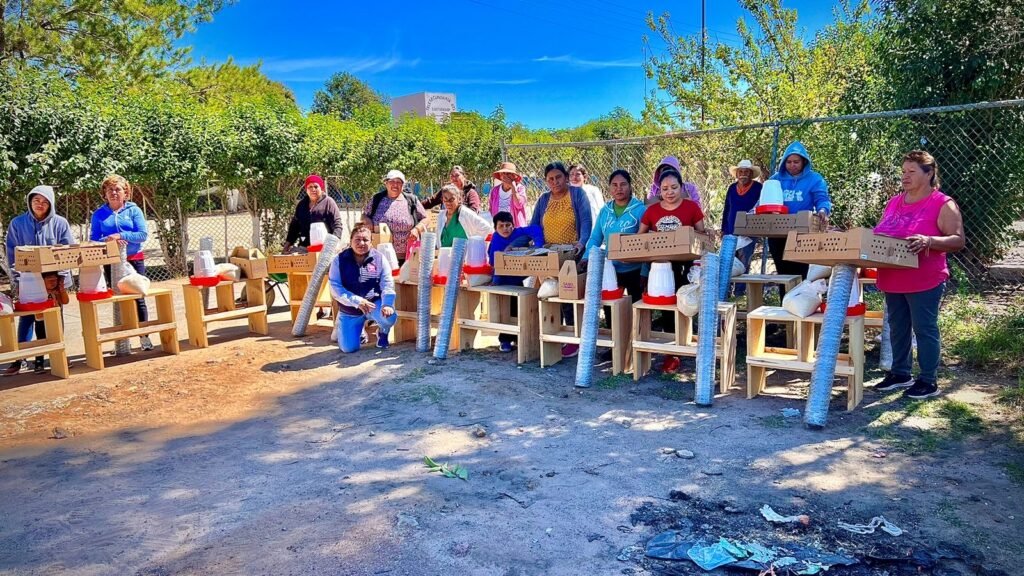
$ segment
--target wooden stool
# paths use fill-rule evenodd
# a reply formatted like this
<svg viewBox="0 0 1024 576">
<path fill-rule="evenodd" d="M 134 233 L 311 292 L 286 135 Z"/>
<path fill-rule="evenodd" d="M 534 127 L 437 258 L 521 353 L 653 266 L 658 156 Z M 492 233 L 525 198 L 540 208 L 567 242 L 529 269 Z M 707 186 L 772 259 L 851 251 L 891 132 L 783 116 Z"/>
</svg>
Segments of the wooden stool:
<svg viewBox="0 0 1024 576">
<path fill-rule="evenodd" d="M 395 288 L 396 292 L 395 309 L 398 318 L 391 332 L 393 343 L 416 340 L 418 315 L 417 310 L 419 285 L 415 283 L 403 283 L 395 281 Z M 431 285 L 431 313 L 430 318 L 431 338 L 435 338 L 440 322 L 440 316 L 443 304 L 445 286 L 439 285 Z M 459 335 L 460 331 L 454 323 L 449 345 L 449 351 L 459 351 Z M 455 315 L 456 321 L 460 314 L 457 301 Z"/>
<path fill-rule="evenodd" d="M 517 364 L 537 359 L 540 353 L 539 340 L 538 315 L 539 305 L 537 295 L 537 289 L 516 285 L 487 286 L 463 287 L 459 293 L 457 324 L 459 334 L 460 350 L 477 347 L 475 339 L 484 333 L 510 334 L 517 337 Z M 510 300 L 517 297 L 517 307 L 514 317 L 510 311 Z"/>
<path fill-rule="evenodd" d="M 154 298 L 156 306 L 156 319 L 143 322 L 139 322 L 135 300 L 143 296 L 135 294 L 115 295 L 109 298 L 93 301 L 79 301 L 80 307 L 87 366 L 98 370 L 104 367 L 102 344 L 158 332 L 161 342 L 161 347 L 164 352 L 176 355 L 180 352 L 171 290 L 166 288 L 151 288 L 145 298 Z M 98 318 L 98 306 L 113 303 L 120 307 L 122 324 L 100 329 Z"/>
<path fill-rule="evenodd" d="M 289 299 L 291 318 L 291 322 L 294 324 L 312 276 L 312 272 L 288 272 Z M 315 306 L 320 307 L 333 308 L 333 299 L 330 292 L 327 275 L 325 274 Z"/>
<path fill-rule="evenodd" d="M 540 367 L 550 366 L 562 360 L 561 351 L 561 344 L 581 344 L 581 325 L 583 318 L 584 299 L 568 300 L 558 298 L 539 300 L 540 328 Z M 631 301 L 628 296 L 613 300 L 602 300 L 602 307 L 611 306 L 611 329 L 598 329 L 597 346 L 611 348 L 613 352 L 612 374 L 619 374 L 627 369 L 630 357 L 631 332 L 630 334 Z M 574 326 L 563 326 L 561 310 L 563 304 L 570 304 L 573 309 Z"/>
<path fill-rule="evenodd" d="M 803 280 L 800 275 L 788 275 L 772 274 L 768 275 L 746 274 L 730 278 L 730 283 L 734 285 L 738 283 L 747 284 L 746 294 L 747 298 L 747 306 L 745 310 L 739 310 L 737 318 L 741 320 L 751 311 L 759 308 L 764 305 L 764 287 L 775 285 L 787 291 L 792 290 Z"/>
<path fill-rule="evenodd" d="M 747 356 L 746 360 L 748 373 L 747 398 L 753 398 L 763 391 L 767 375 L 766 370 L 771 369 L 812 373 L 816 358 L 815 348 L 816 330 L 823 322 L 824 314 L 817 313 L 805 318 L 800 318 L 779 307 L 762 306 L 747 315 Z M 839 354 L 835 374 L 847 377 L 847 409 L 852 410 L 861 402 L 863 393 L 864 357 L 864 316 L 847 316 L 845 324 L 849 334 L 849 354 Z M 766 323 L 794 322 L 797 326 L 796 334 L 797 344 L 796 349 L 765 347 Z"/>
<path fill-rule="evenodd" d="M 0 316 L 0 364 L 4 365 L 17 361 L 43 355 L 49 355 L 51 364 L 51 374 L 63 378 L 69 378 L 69 372 L 60 311 L 59 307 L 55 306 L 39 312 L 25 311 L 18 311 Z M 47 334 L 44 339 L 21 343 L 18 342 L 16 320 L 25 316 L 34 316 L 41 313 Z"/>
<path fill-rule="evenodd" d="M 695 335 L 693 329 L 693 318 L 682 314 L 676 305 L 655 305 L 639 301 L 633 304 L 633 350 L 634 380 L 638 380 L 650 371 L 653 353 L 696 358 L 699 335 Z M 719 394 L 726 394 L 735 380 L 736 362 L 735 358 L 737 307 L 735 303 L 722 302 L 717 305 L 719 316 L 718 333 L 715 337 L 715 356 L 720 362 Z M 674 314 L 675 326 L 675 334 L 651 330 L 654 309 Z"/>
<path fill-rule="evenodd" d="M 267 318 L 265 283 L 263 278 L 234 281 L 226 280 L 215 285 L 216 302 L 217 306 L 208 310 L 204 306 L 202 293 L 203 288 L 187 284 L 182 285 L 189 339 L 193 346 L 204 348 L 209 346 L 207 324 L 247 317 L 250 332 L 265 335 L 269 333 Z M 243 307 L 236 307 L 234 285 L 243 283 L 247 299 L 247 305 Z"/>
</svg>

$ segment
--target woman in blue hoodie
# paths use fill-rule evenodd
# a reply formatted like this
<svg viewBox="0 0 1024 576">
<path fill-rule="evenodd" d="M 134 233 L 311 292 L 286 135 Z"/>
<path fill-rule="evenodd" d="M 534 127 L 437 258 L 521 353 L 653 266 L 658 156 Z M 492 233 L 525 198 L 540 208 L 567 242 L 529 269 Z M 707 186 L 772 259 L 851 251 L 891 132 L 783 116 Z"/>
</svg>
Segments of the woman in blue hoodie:
<svg viewBox="0 0 1024 576">
<path fill-rule="evenodd" d="M 69 223 L 64 217 L 55 214 L 54 192 L 51 186 L 37 186 L 28 193 L 26 199 L 28 210 L 11 220 L 6 239 L 7 258 L 9 263 L 15 262 L 15 250 L 19 246 L 69 245 L 74 243 Z M 38 338 L 46 338 L 44 321 L 36 321 L 33 315 L 19 317 L 18 330 L 18 342 L 27 342 L 33 339 L 33 330 Z M 16 360 L 3 373 L 4 377 L 18 374 L 25 365 L 24 361 Z M 43 356 L 36 356 L 34 367 L 35 373 L 40 374 L 45 372 Z M 70 271 L 61 271 L 59 275 L 66 289 L 72 284 Z M 19 273 L 11 269 L 13 283 L 18 284 Z"/>
<path fill-rule="evenodd" d="M 812 211 L 827 222 L 832 206 L 826 181 L 820 174 L 813 170 L 811 159 L 804 145 L 798 141 L 794 141 L 786 149 L 779 163 L 777 173 L 772 177 L 781 183 L 784 204 L 791 215 L 800 211 Z M 794 274 L 806 277 L 809 265 L 783 261 L 786 238 L 768 238 L 769 249 L 778 274 Z"/>
<path fill-rule="evenodd" d="M 138 274 L 145 275 L 144 255 L 141 245 L 148 239 L 148 229 L 145 216 L 141 208 L 129 200 L 131 188 L 127 180 L 121 176 L 113 174 L 104 179 L 101 185 L 101 193 L 107 201 L 92 214 L 90 230 L 90 240 L 95 241 L 117 240 L 121 246 L 126 246 L 127 262 Z M 148 309 L 144 298 L 140 298 L 135 301 L 140 322 L 148 321 Z M 141 350 L 153 350 L 153 345 L 148 335 L 140 336 Z M 109 266 L 105 266 L 107 281 L 111 283 L 111 271 Z"/>
<path fill-rule="evenodd" d="M 612 233 L 635 233 L 639 230 L 640 222 L 645 210 L 645 204 L 634 196 L 632 188 L 632 178 L 628 171 L 620 169 L 613 172 L 608 180 L 612 199 L 601 208 L 586 248 L 584 260 L 588 259 L 592 250 L 607 243 Z M 626 289 L 634 303 L 642 297 L 643 287 L 640 263 L 613 261 L 619 287 Z"/>
</svg>

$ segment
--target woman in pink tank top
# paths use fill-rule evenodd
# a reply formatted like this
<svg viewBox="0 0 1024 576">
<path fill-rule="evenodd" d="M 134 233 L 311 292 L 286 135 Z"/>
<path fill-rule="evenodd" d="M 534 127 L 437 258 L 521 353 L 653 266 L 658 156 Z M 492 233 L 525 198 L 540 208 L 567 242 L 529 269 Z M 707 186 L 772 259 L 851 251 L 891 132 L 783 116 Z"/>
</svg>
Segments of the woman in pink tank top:
<svg viewBox="0 0 1024 576">
<path fill-rule="evenodd" d="M 938 167 L 934 158 L 927 151 L 915 150 L 905 155 L 902 170 L 902 192 L 888 202 L 880 222 L 874 229 L 875 233 L 910 240 L 910 250 L 918 255 L 919 265 L 917 269 L 878 269 L 877 287 L 885 294 L 893 352 L 892 371 L 874 388 L 885 391 L 908 387 L 904 397 L 919 399 L 937 395 L 937 370 L 940 359 L 940 340 L 938 326 L 938 315 L 944 283 L 949 276 L 946 253 L 962 250 L 965 241 L 961 214 L 955 201 L 940 191 Z M 912 353 L 911 338 L 917 336 L 919 373 L 917 380 L 912 379 Z"/>
</svg>

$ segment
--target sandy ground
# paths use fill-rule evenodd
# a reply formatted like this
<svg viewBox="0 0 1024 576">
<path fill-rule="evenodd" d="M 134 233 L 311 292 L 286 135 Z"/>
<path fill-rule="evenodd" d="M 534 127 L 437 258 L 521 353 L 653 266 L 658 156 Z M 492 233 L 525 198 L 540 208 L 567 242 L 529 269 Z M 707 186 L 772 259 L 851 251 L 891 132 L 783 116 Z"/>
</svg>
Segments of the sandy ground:
<svg viewBox="0 0 1024 576">
<path fill-rule="evenodd" d="M 1016 415 L 991 403 L 993 394 L 1006 380 L 953 370 L 946 372 L 948 394 L 984 411 L 987 430 L 921 452 L 871 432 L 883 419 L 898 432 L 927 430 L 935 421 L 912 414 L 901 399 L 868 391 L 863 407 L 848 414 L 838 390 L 827 429 L 812 432 L 779 414 L 782 407 L 803 408 L 804 381 L 774 375 L 766 396 L 747 401 L 739 385 L 707 409 L 693 405 L 693 384 L 650 376 L 639 383 L 597 375 L 599 385 L 582 392 L 571 387 L 576 363 L 518 368 L 495 348 L 458 355 L 437 366 L 405 344 L 343 356 L 328 342 L 328 329 L 315 326 L 306 338 L 293 338 L 279 306 L 268 337 L 249 337 L 238 324 L 219 329 L 211 349 L 194 350 L 185 343 L 177 358 L 155 352 L 114 360 L 100 373 L 76 364 L 71 381 L 28 375 L 0 380 L 0 574 L 496 574 L 700 574 L 691 562 L 651 563 L 635 551 L 661 529 L 685 527 L 714 542 L 718 535 L 794 541 L 849 553 L 863 561 L 853 568 L 834 568 L 828 574 L 1019 574 L 1024 498 L 1003 465 L 1021 458 L 1006 425 Z M 923 570 L 905 563 L 866 562 L 881 549 L 944 552 L 956 558 Z M 836 521 L 863 522 L 880 513 L 907 531 L 903 536 L 837 534 Z M 766 503 L 782 514 L 808 514 L 809 527 L 769 526 L 756 511 Z M 468 469 L 466 482 L 426 470 L 423 456 Z M 692 379 L 693 363 L 684 361 L 684 372 Z"/>
</svg>

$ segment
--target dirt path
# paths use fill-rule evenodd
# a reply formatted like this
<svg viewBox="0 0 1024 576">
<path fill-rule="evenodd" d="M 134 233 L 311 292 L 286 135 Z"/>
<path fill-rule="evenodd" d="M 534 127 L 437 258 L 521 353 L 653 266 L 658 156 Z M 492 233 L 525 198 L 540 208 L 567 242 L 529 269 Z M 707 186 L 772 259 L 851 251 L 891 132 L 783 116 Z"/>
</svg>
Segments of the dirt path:
<svg viewBox="0 0 1024 576">
<path fill-rule="evenodd" d="M 681 528 L 714 541 L 718 535 L 802 542 L 864 558 L 878 549 L 942 550 L 960 560 L 939 562 L 932 574 L 1018 574 L 1024 500 L 1006 465 L 1022 460 L 1004 426 L 1014 414 L 992 403 L 993 391 L 1005 382 L 950 371 L 949 395 L 984 417 L 970 427 L 939 404 L 913 404 L 868 392 L 864 408 L 847 415 L 838 396 L 826 431 L 812 432 L 780 414 L 781 407 L 803 408 L 800 385 L 775 375 L 767 397 L 747 401 L 738 387 L 707 409 L 692 405 L 692 384 L 654 378 L 635 383 L 611 378 L 582 393 L 571 388 L 575 365 L 515 368 L 509 357 L 493 352 L 461 354 L 438 368 L 407 344 L 340 357 L 321 328 L 303 340 L 291 339 L 283 323 L 275 323 L 270 337 L 235 340 L 173 358 L 156 356 L 77 377 L 71 383 L 45 382 L 0 391 L 0 490 L 4 500 L 0 536 L 0 574 L 440 574 L 703 574 L 688 561 L 661 563 L 642 559 L 636 548 L 662 529 Z M 880 513 L 907 531 L 903 536 L 839 534 L 835 521 L 863 522 Z M 756 512 L 765 503 L 783 514 L 809 514 L 810 527 L 770 526 Z M 915 574 L 908 563 L 876 564 L 830 570 L 829 574 Z M 426 471 L 422 456 L 468 468 L 468 482 Z"/>
</svg>

